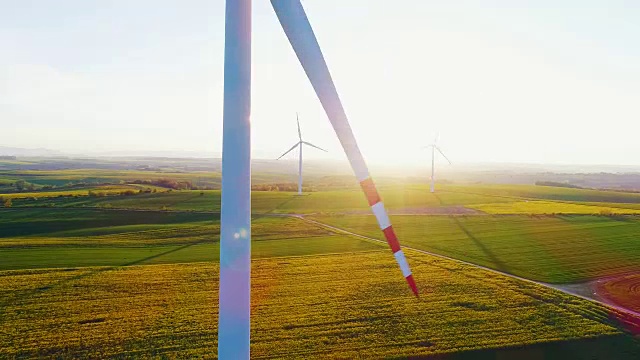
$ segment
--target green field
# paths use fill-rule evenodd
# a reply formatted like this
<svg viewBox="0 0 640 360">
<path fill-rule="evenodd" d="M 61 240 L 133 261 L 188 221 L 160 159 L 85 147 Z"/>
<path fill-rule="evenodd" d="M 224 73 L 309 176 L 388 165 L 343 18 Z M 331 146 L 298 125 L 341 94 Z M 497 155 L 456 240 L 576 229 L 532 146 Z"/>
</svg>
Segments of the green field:
<svg viewBox="0 0 640 360">
<path fill-rule="evenodd" d="M 403 245 L 467 261 L 535 280 L 554 283 L 578 282 L 609 275 L 640 270 L 640 249 L 638 245 L 640 230 L 640 219 L 633 217 L 617 218 L 590 216 L 407 216 L 398 215 L 390 218 Z M 313 219 L 364 235 L 384 240 L 373 216 L 357 216 L 314 216 Z"/>
<path fill-rule="evenodd" d="M 3 260 L 0 264 L 0 270 L 57 267 L 104 266 L 125 266 L 137 264 L 148 264 L 211 261 L 217 260 L 219 255 L 219 220 L 216 214 L 85 209 L 12 209 L 0 211 L 0 248 Z M 294 218 L 278 217 L 261 217 L 254 219 L 252 226 L 252 257 L 257 258 L 264 257 L 293 256 L 373 250 L 382 248 L 379 244 L 338 234 Z"/>
<path fill-rule="evenodd" d="M 118 195 L 128 191 L 133 193 L 132 195 L 141 191 L 154 191 L 152 190 L 163 192 L 168 190 L 166 189 L 151 185 L 127 184 L 123 185 L 87 186 L 80 189 L 68 189 L 40 191 L 29 191 L 13 193 L 6 193 L 0 195 L 4 200 L 9 199 L 15 200 L 18 199 L 25 199 L 33 201 L 35 206 L 38 201 L 46 201 L 51 199 L 49 198 L 66 197 L 87 197 L 92 193 L 97 193 L 101 196 Z"/>
<path fill-rule="evenodd" d="M 621 206 L 617 204 L 601 203 L 571 203 L 565 202 L 535 201 L 522 201 L 486 204 L 476 204 L 468 205 L 468 207 L 474 209 L 490 214 L 572 214 L 595 215 L 636 215 L 640 214 L 640 208 L 630 208 L 624 204 Z"/>
<path fill-rule="evenodd" d="M 640 194 L 540 186 L 510 185 L 491 186 L 485 185 L 442 185 L 439 192 L 432 194 L 425 185 L 390 185 L 380 187 L 380 192 L 386 207 L 392 210 L 415 211 L 437 207 L 463 207 L 491 214 L 587 214 L 591 215 L 630 214 L 640 214 Z M 186 190 L 162 192 L 168 190 L 148 185 L 129 184 L 31 193 L 17 193 L 1 195 L 7 198 L 13 198 L 13 207 L 92 207 L 130 209 L 169 210 L 220 211 L 220 190 Z M 368 211 L 368 205 L 359 189 L 311 192 L 299 197 L 292 192 L 262 191 L 252 193 L 252 207 L 254 213 L 296 213 L 303 214 L 326 213 L 348 213 Z M 153 189 L 163 194 L 145 193 L 129 196 L 116 196 L 120 192 L 129 189 L 138 190 Z M 90 190 L 113 196 L 93 197 L 86 196 Z"/>
<path fill-rule="evenodd" d="M 440 192 L 431 195 L 423 185 L 397 185 L 380 188 L 385 204 L 392 211 L 416 212 L 415 216 L 393 216 L 393 221 L 403 244 L 487 266 L 537 280 L 557 283 L 588 280 L 600 276 L 635 270 L 639 254 L 634 243 L 639 224 L 634 213 L 640 213 L 637 194 L 536 186 L 443 185 Z M 23 266 L 76 266 L 63 259 L 77 259 L 78 266 L 126 264 L 148 258 L 145 262 L 178 259 L 189 261 L 214 260 L 216 255 L 220 191 L 183 191 L 149 193 L 127 196 L 117 195 L 100 197 L 68 196 L 39 199 L 13 199 L 12 209 L 5 209 L 0 223 L 2 230 L 0 246 L 12 252 L 12 261 L 4 261 L 4 268 L 19 268 Z M 319 220 L 377 238 L 381 236 L 373 217 L 364 215 L 370 211 L 359 189 L 310 193 L 300 196 L 284 192 L 254 192 L 251 197 L 254 215 L 305 214 Z M 259 240 L 264 229 L 281 234 L 281 238 L 301 237 L 309 230 L 300 228 L 297 236 L 287 231 L 288 227 L 275 224 L 285 220 L 261 218 L 254 223 L 254 240 Z M 331 233 L 329 242 L 316 240 L 306 242 L 310 250 L 291 250 L 298 255 L 339 251 L 341 242 Z M 496 216 L 417 216 L 424 210 L 435 208 L 449 210 L 455 208 L 473 209 Z M 281 254 L 279 245 L 256 245 L 253 253 L 266 256 Z M 46 251 L 62 252 L 47 262 Z M 103 257 L 97 249 L 83 249 L 88 246 L 99 247 L 110 255 Z M 34 246 L 48 246 L 48 250 L 23 250 Z M 614 198 L 624 203 L 593 202 L 597 200 L 609 201 Z M 100 234 L 104 231 L 114 232 L 108 236 Z M 63 231 L 76 231 L 76 236 Z M 537 197 L 526 201 L 524 196 Z M 77 232 L 86 229 L 83 237 Z M 121 249 L 106 249 L 114 245 Z"/>
<path fill-rule="evenodd" d="M 73 182 L 98 183 L 113 182 L 117 183 L 121 181 L 130 182 L 137 180 L 154 180 L 166 178 L 171 178 L 180 181 L 199 181 L 204 184 L 213 185 L 220 185 L 220 172 L 194 172 L 172 171 L 168 169 L 160 171 L 126 170 L 104 169 L 76 169 L 54 170 L 34 170 L 22 169 L 20 170 L 0 171 L 0 176 L 12 179 L 22 179 L 28 182 L 40 185 L 45 185 L 62 186 Z"/>
<path fill-rule="evenodd" d="M 13 207 L 40 207 L 49 205 L 57 207 L 97 207 L 126 208 L 157 210 L 163 209 L 174 210 L 220 211 L 220 191 L 216 190 L 194 191 L 182 190 L 164 193 L 141 194 L 133 196 L 113 196 L 101 197 L 71 196 L 75 192 L 69 192 L 67 196 L 58 197 L 61 193 L 56 193 L 55 197 L 35 200 L 30 197 L 23 199 L 16 199 L 13 203 Z M 315 192 L 307 193 L 301 197 L 289 192 L 252 192 L 252 208 L 254 213 L 272 212 L 277 213 L 313 213 L 322 212 L 326 213 L 364 211 L 369 209 L 360 189 Z M 444 192 L 435 196 L 427 191 L 426 187 L 413 186 L 409 187 L 395 187 L 381 188 L 381 193 L 386 206 L 391 209 L 398 209 L 449 206 L 496 203 L 500 203 L 514 201 L 511 199 L 480 195 L 451 192 Z M 16 194 L 11 197 L 21 197 Z"/>
<path fill-rule="evenodd" d="M 523 185 L 485 184 L 478 184 L 476 185 L 442 185 L 442 190 L 459 192 L 470 194 L 479 194 L 489 196 L 493 196 L 519 198 L 577 202 L 594 202 L 617 203 L 633 203 L 640 204 L 640 193 L 634 193 L 614 191 L 606 191 L 586 189 L 579 189 L 562 187 Z"/>
</svg>

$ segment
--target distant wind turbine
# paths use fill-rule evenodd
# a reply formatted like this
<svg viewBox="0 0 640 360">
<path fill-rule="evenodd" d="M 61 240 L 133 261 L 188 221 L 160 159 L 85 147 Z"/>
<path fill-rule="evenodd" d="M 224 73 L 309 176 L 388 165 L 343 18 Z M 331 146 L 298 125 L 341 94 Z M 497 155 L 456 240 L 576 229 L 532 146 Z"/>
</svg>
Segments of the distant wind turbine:
<svg viewBox="0 0 640 360">
<path fill-rule="evenodd" d="M 299 147 L 299 162 L 298 191 L 298 195 L 302 195 L 302 172 L 303 144 L 316 148 L 325 152 L 328 151 L 319 147 L 308 142 L 302 140 L 302 138 L 299 120 L 298 114 L 296 112 L 296 119 L 298 128 L 299 142 L 295 144 L 288 150 L 277 159 L 278 160 L 293 150 L 297 147 Z"/>
<path fill-rule="evenodd" d="M 432 152 L 431 175 L 431 181 L 430 192 L 433 193 L 435 192 L 435 153 L 436 149 L 451 165 L 451 162 L 437 145 L 437 144 L 439 137 L 439 133 L 435 138 L 433 143 L 426 146 L 423 148 L 431 148 Z"/>
</svg>

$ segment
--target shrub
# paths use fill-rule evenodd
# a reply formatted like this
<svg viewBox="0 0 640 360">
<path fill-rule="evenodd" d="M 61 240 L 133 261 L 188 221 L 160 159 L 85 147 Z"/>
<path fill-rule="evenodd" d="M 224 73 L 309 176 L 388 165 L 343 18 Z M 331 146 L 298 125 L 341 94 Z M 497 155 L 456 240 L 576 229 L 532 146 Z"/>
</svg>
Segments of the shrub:
<svg viewBox="0 0 640 360">
<path fill-rule="evenodd" d="M 535 184 L 537 186 L 541 186 L 560 187 L 569 188 L 582 189 L 583 187 L 565 182 L 544 181 L 536 181 Z"/>
<path fill-rule="evenodd" d="M 298 189 L 298 185 L 295 183 L 276 183 L 274 184 L 260 184 L 252 185 L 252 191 L 275 191 L 296 192 Z M 311 187 L 303 187 L 303 191 L 308 192 L 315 191 L 315 189 Z"/>
<path fill-rule="evenodd" d="M 106 196 L 106 193 L 102 192 L 99 192 L 90 190 L 88 193 L 88 196 L 93 197 L 102 197 Z"/>
<path fill-rule="evenodd" d="M 27 183 L 23 180 L 19 180 L 15 182 L 15 187 L 17 191 L 23 191 L 25 187 L 25 183 Z"/>
<path fill-rule="evenodd" d="M 599 212 L 600 215 L 603 216 L 612 216 L 614 212 L 609 209 L 601 209 Z"/>
</svg>

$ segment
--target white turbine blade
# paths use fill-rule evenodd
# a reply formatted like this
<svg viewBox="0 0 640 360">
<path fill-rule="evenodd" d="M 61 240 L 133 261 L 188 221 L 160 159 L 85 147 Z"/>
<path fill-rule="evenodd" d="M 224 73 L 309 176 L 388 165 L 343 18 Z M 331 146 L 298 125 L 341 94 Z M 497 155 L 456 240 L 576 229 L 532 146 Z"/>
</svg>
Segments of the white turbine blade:
<svg viewBox="0 0 640 360">
<path fill-rule="evenodd" d="M 332 125 L 366 197 L 391 249 L 398 265 L 412 292 L 418 297 L 418 290 L 405 256 L 401 249 L 399 242 L 387 214 L 357 143 L 318 42 L 300 0 L 271 0 L 272 6 L 288 39 L 323 107 L 328 118 Z"/>
<path fill-rule="evenodd" d="M 301 131 L 300 126 L 298 115 L 298 113 L 296 113 L 297 127 L 299 136 L 299 140 L 302 141 Z"/>
<path fill-rule="evenodd" d="M 218 359 L 250 359 L 250 323 L 251 303 L 250 299 L 251 251 L 251 143 L 250 120 L 251 96 L 251 0 L 226 0 L 225 21 L 224 81 L 222 176 L 221 213 L 220 224 L 219 293 L 218 344 Z"/>
<path fill-rule="evenodd" d="M 440 133 L 438 132 L 437 132 L 434 140 L 434 144 L 436 144 L 438 141 L 440 137 Z"/>
<path fill-rule="evenodd" d="M 301 142 L 299 142 L 295 144 L 288 150 L 275 160 L 278 160 L 296 148 L 300 143 Z"/>
<path fill-rule="evenodd" d="M 435 149 L 439 151 L 438 152 L 450 163 L 448 164 L 452 164 L 451 162 L 442 151 L 439 147 L 435 146 Z"/>
<path fill-rule="evenodd" d="M 324 149 L 310 143 L 305 141 L 302 141 L 302 143 L 307 145 L 310 146 L 311 146 L 325 152 L 329 152 L 328 151 Z"/>
</svg>

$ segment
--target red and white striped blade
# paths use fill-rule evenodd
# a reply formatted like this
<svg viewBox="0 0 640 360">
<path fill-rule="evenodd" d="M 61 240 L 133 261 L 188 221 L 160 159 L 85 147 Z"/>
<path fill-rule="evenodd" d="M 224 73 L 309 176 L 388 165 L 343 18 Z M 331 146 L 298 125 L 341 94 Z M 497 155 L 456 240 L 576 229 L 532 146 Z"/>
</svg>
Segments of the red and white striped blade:
<svg viewBox="0 0 640 360">
<path fill-rule="evenodd" d="M 361 186 L 384 235 L 405 278 L 414 294 L 418 297 L 418 291 L 407 261 L 392 227 L 383 204 L 378 193 L 356 141 L 321 50 L 303 7 L 299 0 L 271 0 L 272 5 L 281 24 L 331 123 L 339 139 L 354 172 Z"/>
</svg>

